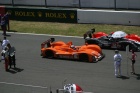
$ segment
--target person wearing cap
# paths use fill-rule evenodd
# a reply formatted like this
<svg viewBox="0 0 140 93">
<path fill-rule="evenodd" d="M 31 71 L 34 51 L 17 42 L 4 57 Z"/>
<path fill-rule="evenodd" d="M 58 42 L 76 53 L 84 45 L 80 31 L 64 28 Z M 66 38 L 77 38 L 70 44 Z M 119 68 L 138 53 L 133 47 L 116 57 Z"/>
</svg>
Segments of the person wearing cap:
<svg viewBox="0 0 140 93">
<path fill-rule="evenodd" d="M 120 55 L 118 50 L 115 50 L 114 61 L 115 73 L 115 77 L 121 77 L 121 64 L 122 58 L 121 53 Z"/>
<path fill-rule="evenodd" d="M 131 67 L 132 69 L 131 74 L 135 74 L 135 70 L 134 66 L 135 62 L 137 56 L 135 52 L 132 50 L 132 52 L 131 59 L 130 57 L 132 64 L 131 62 Z"/>
</svg>

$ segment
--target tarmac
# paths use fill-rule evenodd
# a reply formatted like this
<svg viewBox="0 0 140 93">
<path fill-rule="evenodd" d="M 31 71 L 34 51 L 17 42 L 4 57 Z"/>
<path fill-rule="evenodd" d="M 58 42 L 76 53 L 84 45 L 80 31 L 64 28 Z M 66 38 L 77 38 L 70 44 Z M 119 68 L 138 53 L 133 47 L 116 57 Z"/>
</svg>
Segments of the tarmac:
<svg viewBox="0 0 140 93">
<path fill-rule="evenodd" d="M 135 65 L 136 75 L 133 75 L 129 72 L 131 72 L 131 62 L 128 58 L 127 60 L 126 52 L 124 51 L 120 51 L 120 54 L 121 52 L 123 58 L 121 67 L 122 69 L 122 75 L 124 75 L 120 78 L 116 78 L 114 75 L 114 63 L 113 58 L 114 54 L 114 50 L 109 50 L 103 49 L 103 53 L 105 53 L 105 58 L 100 61 L 96 63 L 91 63 L 75 61 L 68 60 L 54 59 L 49 59 L 43 58 L 40 56 L 41 52 L 41 43 L 50 38 L 53 37 L 55 38 L 55 41 L 60 41 L 60 40 L 65 42 L 72 41 L 74 45 L 83 45 L 84 43 L 84 39 L 79 37 L 71 37 L 59 36 L 43 35 L 21 34 L 14 32 L 16 33 L 8 33 L 7 39 L 9 39 L 12 46 L 16 47 L 16 69 L 12 68 L 9 72 L 6 72 L 4 68 L 4 63 L 3 59 L 0 63 L 0 93 L 50 93 L 48 92 L 56 93 L 56 90 L 59 89 L 63 88 L 63 85 L 71 83 L 78 84 L 85 92 L 98 93 L 140 93 L 140 56 L 140 52 L 135 52 L 138 56 Z M 1 38 L 3 38 L 2 35 Z"/>
</svg>

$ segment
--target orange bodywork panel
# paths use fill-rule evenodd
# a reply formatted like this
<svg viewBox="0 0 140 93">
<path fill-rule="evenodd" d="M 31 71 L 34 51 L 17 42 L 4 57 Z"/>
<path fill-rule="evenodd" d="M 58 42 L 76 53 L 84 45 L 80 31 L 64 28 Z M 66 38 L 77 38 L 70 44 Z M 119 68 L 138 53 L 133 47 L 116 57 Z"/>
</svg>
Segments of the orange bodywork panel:
<svg viewBox="0 0 140 93">
<path fill-rule="evenodd" d="M 62 41 L 52 42 L 49 44 L 52 46 L 47 47 L 46 48 L 44 44 L 46 44 L 48 43 L 48 41 L 46 42 L 44 43 L 44 41 L 41 45 L 41 55 L 42 57 L 51 58 L 59 58 L 66 59 L 81 60 L 85 60 L 89 62 L 96 62 L 100 59 L 104 57 L 104 56 L 101 49 L 98 45 L 87 45 L 75 46 L 75 49 L 73 49 L 70 47 L 72 44 L 72 42 L 70 42 L 66 43 Z"/>
</svg>

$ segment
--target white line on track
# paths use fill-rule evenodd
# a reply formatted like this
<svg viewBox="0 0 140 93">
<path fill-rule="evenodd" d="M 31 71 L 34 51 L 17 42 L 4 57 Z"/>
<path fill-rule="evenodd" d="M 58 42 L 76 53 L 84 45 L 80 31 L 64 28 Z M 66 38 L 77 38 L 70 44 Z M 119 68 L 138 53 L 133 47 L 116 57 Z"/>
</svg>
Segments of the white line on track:
<svg viewBox="0 0 140 93">
<path fill-rule="evenodd" d="M 0 84 L 5 84 L 9 85 L 22 86 L 28 87 L 41 88 L 46 88 L 48 87 L 40 86 L 29 85 L 21 84 L 12 83 L 4 82 L 0 82 Z"/>
<path fill-rule="evenodd" d="M 41 34 L 29 33 L 25 33 L 13 32 L 5 32 L 8 33 L 18 34 L 29 35 L 36 35 L 49 36 L 54 36 L 65 37 L 69 37 L 78 38 L 82 38 L 84 37 L 76 36 L 71 36 L 61 35 L 57 35 L 45 34 Z M 0 33 L 1 33 L 1 32 L 0 31 Z"/>
</svg>

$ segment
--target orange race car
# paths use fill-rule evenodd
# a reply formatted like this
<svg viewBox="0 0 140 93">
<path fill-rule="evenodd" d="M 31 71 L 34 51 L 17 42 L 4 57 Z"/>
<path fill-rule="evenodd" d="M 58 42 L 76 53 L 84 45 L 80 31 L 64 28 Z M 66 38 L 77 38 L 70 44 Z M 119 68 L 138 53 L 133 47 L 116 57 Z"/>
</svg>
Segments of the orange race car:
<svg viewBox="0 0 140 93">
<path fill-rule="evenodd" d="M 75 46 L 71 43 L 73 42 L 64 43 L 66 42 L 60 41 L 54 42 L 55 40 L 55 38 L 50 38 L 50 39 L 46 41 L 41 44 L 41 56 L 45 58 L 56 58 L 65 59 L 76 60 L 88 62 L 97 62 L 102 59 L 105 55 L 103 54 L 101 49 L 98 45 L 92 44 L 89 45 L 87 44 L 80 46 Z"/>
</svg>

